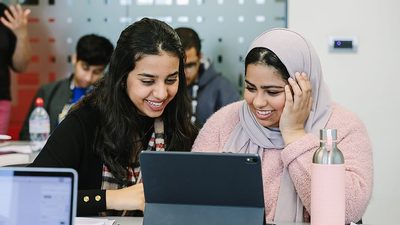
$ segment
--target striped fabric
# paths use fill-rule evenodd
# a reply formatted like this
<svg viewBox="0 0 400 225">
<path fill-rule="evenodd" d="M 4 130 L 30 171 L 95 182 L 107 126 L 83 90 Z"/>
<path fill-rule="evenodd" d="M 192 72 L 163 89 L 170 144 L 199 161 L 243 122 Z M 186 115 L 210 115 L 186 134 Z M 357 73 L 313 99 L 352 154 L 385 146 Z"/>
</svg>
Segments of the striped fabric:
<svg viewBox="0 0 400 225">
<path fill-rule="evenodd" d="M 134 168 L 128 166 L 128 173 L 127 177 L 126 182 L 122 183 L 118 183 L 113 175 L 105 164 L 103 164 L 102 175 L 102 185 L 101 190 L 113 190 L 120 189 L 142 182 L 140 168 L 139 164 Z M 154 130 L 152 134 L 148 144 L 147 151 L 165 151 L 164 132 L 164 126 L 162 118 L 156 118 L 154 122 Z M 111 210 L 100 214 L 103 216 L 130 216 L 137 213 L 133 211 L 119 211 Z"/>
</svg>

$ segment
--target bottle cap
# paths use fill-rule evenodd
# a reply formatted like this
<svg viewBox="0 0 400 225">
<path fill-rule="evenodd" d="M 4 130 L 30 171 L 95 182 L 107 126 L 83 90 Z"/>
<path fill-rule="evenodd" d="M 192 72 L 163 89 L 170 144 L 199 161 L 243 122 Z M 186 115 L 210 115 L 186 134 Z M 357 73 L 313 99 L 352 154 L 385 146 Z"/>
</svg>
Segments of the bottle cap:
<svg viewBox="0 0 400 225">
<path fill-rule="evenodd" d="M 337 138 L 337 130 L 335 129 L 321 129 L 320 132 L 320 140 L 328 140 L 326 139 L 336 140 Z"/>
<path fill-rule="evenodd" d="M 37 106 L 43 107 L 44 106 L 44 102 L 43 98 L 39 97 L 37 98 L 36 98 L 35 102 L 35 106 L 36 106 L 39 107 Z"/>
</svg>

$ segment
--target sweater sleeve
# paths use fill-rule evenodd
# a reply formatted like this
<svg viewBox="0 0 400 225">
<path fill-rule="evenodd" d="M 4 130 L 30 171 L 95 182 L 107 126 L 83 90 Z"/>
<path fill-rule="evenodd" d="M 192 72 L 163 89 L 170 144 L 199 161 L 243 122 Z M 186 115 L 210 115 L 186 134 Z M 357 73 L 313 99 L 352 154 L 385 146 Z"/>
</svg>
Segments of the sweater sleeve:
<svg viewBox="0 0 400 225">
<path fill-rule="evenodd" d="M 326 128 L 336 128 L 338 131 L 338 148 L 342 151 L 345 161 L 345 182 L 346 204 L 346 224 L 360 219 L 366 210 L 372 192 L 373 180 L 373 172 L 372 147 L 366 129 L 360 120 L 352 113 L 336 108 L 327 124 Z M 281 153 L 282 160 L 284 164 L 288 169 L 296 189 L 307 211 L 310 212 L 311 196 L 311 171 L 312 157 L 315 151 L 319 146 L 319 139 L 316 135 L 308 134 L 301 139 L 288 145 Z"/>
<path fill-rule="evenodd" d="M 98 213 L 106 210 L 106 205 L 105 190 L 101 190 L 101 173 L 101 169 L 97 171 L 98 158 L 94 158 L 92 151 L 91 141 L 88 141 L 89 132 L 94 132 L 74 113 L 68 116 L 54 131 L 49 138 L 46 144 L 32 164 L 29 166 L 36 167 L 55 167 L 74 168 L 78 173 L 78 200 L 77 215 L 81 216 L 98 215 Z"/>
</svg>

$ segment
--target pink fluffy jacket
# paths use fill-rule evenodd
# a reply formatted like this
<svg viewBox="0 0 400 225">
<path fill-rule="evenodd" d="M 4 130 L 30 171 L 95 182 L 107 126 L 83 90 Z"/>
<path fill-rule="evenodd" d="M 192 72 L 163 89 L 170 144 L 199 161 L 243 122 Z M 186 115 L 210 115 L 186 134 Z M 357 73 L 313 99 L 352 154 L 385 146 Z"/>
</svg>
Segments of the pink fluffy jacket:
<svg viewBox="0 0 400 225">
<path fill-rule="evenodd" d="M 373 182 L 373 166 L 372 147 L 365 127 L 358 117 L 353 113 L 336 104 L 333 103 L 331 116 L 325 128 L 334 128 L 338 130 L 338 147 L 343 153 L 345 159 L 346 179 L 346 223 L 353 221 L 357 221 L 361 218 L 367 207 L 372 192 Z M 315 134 L 308 133 L 303 138 L 288 145 L 282 150 L 266 150 L 262 153 L 264 158 L 262 166 L 266 217 L 266 221 L 273 221 L 276 207 L 281 175 L 284 167 L 287 167 L 296 190 L 303 204 L 308 212 L 310 212 L 310 202 L 311 170 L 312 158 L 315 151 L 319 146 L 319 137 Z M 202 152 L 222 152 L 224 146 L 239 120 L 239 112 L 240 102 L 236 102 L 224 107 L 210 117 L 201 130 L 193 146 L 193 151 Z"/>
</svg>

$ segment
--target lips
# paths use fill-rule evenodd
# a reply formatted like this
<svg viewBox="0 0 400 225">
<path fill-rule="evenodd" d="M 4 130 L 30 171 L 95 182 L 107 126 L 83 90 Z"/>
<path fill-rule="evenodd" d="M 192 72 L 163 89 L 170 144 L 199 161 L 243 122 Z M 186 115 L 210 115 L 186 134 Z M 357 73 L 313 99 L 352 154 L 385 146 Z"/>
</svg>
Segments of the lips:
<svg viewBox="0 0 400 225">
<path fill-rule="evenodd" d="M 273 111 L 274 110 L 255 110 L 256 117 L 260 119 L 266 119 L 270 117 L 272 115 Z"/>
<path fill-rule="evenodd" d="M 151 110 L 155 111 L 159 111 L 163 110 L 164 106 L 163 108 L 164 104 L 163 105 L 164 101 L 158 101 L 144 100 L 149 104 L 147 104 L 150 108 Z"/>
</svg>

